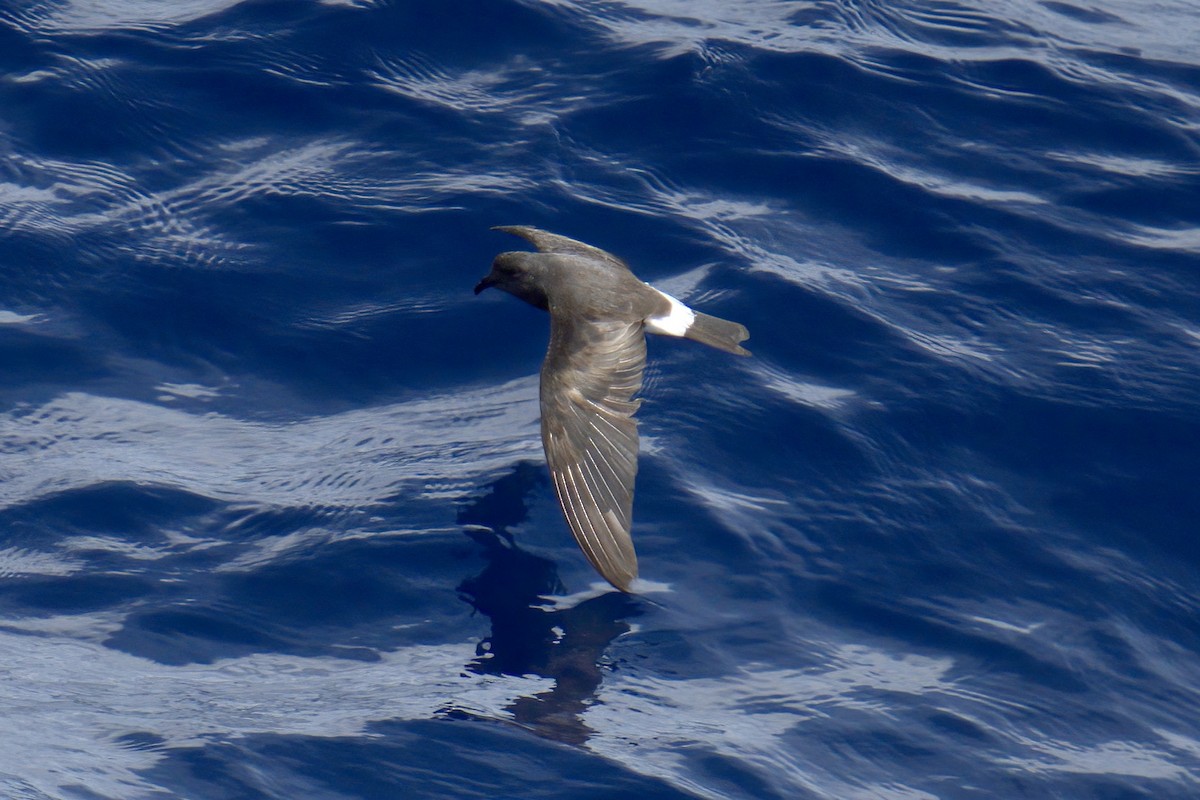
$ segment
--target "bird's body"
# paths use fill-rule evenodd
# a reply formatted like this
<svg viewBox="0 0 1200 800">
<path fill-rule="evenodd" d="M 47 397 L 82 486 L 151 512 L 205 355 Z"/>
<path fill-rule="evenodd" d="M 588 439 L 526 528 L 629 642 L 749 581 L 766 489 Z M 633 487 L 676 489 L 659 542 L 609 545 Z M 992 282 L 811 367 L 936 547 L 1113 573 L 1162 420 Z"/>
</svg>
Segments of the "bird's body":
<svg viewBox="0 0 1200 800">
<path fill-rule="evenodd" d="M 744 326 L 691 310 L 681 302 L 638 280 L 623 261 L 604 251 L 572 239 L 523 225 L 496 228 L 528 240 L 539 252 L 505 252 L 495 258 L 491 272 L 475 287 L 476 294 L 492 285 L 551 313 L 550 343 L 541 372 L 540 393 L 542 438 L 547 460 L 563 513 L 580 547 L 601 576 L 625 592 L 637 574 L 637 562 L 630 534 L 633 490 L 637 467 L 638 435 L 633 416 L 641 402 L 633 397 L 641 387 L 646 355 L 645 331 L 690 338 L 735 354 L 748 355 L 739 343 L 749 336 Z"/>
</svg>

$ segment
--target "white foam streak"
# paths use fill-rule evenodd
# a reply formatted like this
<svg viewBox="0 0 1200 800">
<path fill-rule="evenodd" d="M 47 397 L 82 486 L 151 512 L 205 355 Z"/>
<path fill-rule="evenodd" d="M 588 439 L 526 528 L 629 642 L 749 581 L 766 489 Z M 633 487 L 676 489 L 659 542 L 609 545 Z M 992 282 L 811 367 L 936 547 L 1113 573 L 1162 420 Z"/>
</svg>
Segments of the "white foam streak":
<svg viewBox="0 0 1200 800">
<path fill-rule="evenodd" d="M 719 0 L 617 0 L 599 5 L 591 0 L 555 0 L 556 6 L 573 11 L 624 44 L 661 46 L 664 56 L 685 52 L 702 52 L 723 41 L 774 52 L 824 52 L 865 61 L 881 48 L 951 61 L 981 61 L 1008 58 L 1017 53 L 1016 48 L 997 46 L 996 28 L 1002 24 L 1010 33 L 1010 41 L 1034 33 L 1049 54 L 1075 61 L 1075 53 L 1103 52 L 1119 55 L 1138 51 L 1144 58 L 1199 64 L 1195 42 L 1195 5 L 1187 0 L 1167 0 L 1163 2 L 1108 4 L 1111 13 L 1076 8 L 1076 13 L 1062 13 L 1070 4 L 1050 4 L 1033 0 L 974 0 L 909 7 L 883 3 L 782 2 L 764 3 L 730 3 Z"/>
<path fill-rule="evenodd" d="M 212 413 L 202 414 L 130 400 L 75 393 L 63 395 L 38 408 L 0 414 L 0 508 L 21 504 L 50 494 L 116 481 L 167 487 L 223 501 L 272 506 L 364 507 L 401 492 L 416 499 L 457 496 L 470 489 L 475 476 L 502 468 L 522 458 L 536 458 L 538 449 L 535 379 L 524 379 L 495 387 L 285 424 L 252 422 Z"/>
<path fill-rule="evenodd" d="M 33 9 L 21 13 L 17 19 L 26 30 L 48 33 L 66 32 L 71 33 L 110 30 L 155 30 L 176 27 L 219 13 L 240 4 L 243 0 L 172 0 L 168 2 L 141 2 L 137 0 L 68 0 L 67 2 L 40 4 Z"/>
<path fill-rule="evenodd" d="M 808 763 L 798 757 L 786 737 L 794 729 L 827 715 L 827 709 L 853 710 L 872 718 L 884 718 L 888 712 L 870 699 L 873 693 L 883 692 L 918 697 L 955 696 L 960 694 L 948 676 L 954 661 L 912 655 L 897 657 L 864 647 L 847 645 L 833 654 L 827 669 L 809 671 L 750 667 L 720 678 L 675 681 L 644 677 L 619 676 L 602 687 L 598 703 L 590 707 L 584 721 L 598 732 L 588 747 L 639 772 L 657 777 L 703 797 L 723 798 L 729 795 L 693 780 L 696 771 L 686 763 L 687 752 L 715 753 L 753 768 L 783 794 L 793 794 L 799 786 L 820 797 L 932 797 L 900 783 L 873 782 L 869 777 L 851 778 L 852 771 L 839 769 L 837 764 Z M 672 708 L 687 708 L 686 716 L 666 712 Z M 637 734 L 627 728 L 637 725 Z"/>
<path fill-rule="evenodd" d="M 0 792 L 11 797 L 8 776 L 20 775 L 23 788 L 62 798 L 65 787 L 87 785 L 89 797 L 121 798 L 160 796 L 162 790 L 140 775 L 161 758 L 166 748 L 204 745 L 213 738 L 223 740 L 259 734 L 329 737 L 361 736 L 370 721 L 433 718 L 449 706 L 483 716 L 505 718 L 514 699 L 548 689 L 548 681 L 531 677 L 462 677 L 463 666 L 475 656 L 474 643 L 408 647 L 394 652 L 383 652 L 375 662 L 262 654 L 205 665 L 166 666 L 108 648 L 93 640 L 62 637 L 66 616 L 49 619 L 54 631 L 0 632 L 0 646 L 8 655 L 0 666 L 0 704 L 5 710 L 6 725 L 0 727 Z M 94 638 L 121 626 L 117 615 L 96 615 L 77 619 L 76 631 Z M 119 737 L 138 732 L 150 732 L 164 741 L 155 748 L 128 747 Z"/>
</svg>

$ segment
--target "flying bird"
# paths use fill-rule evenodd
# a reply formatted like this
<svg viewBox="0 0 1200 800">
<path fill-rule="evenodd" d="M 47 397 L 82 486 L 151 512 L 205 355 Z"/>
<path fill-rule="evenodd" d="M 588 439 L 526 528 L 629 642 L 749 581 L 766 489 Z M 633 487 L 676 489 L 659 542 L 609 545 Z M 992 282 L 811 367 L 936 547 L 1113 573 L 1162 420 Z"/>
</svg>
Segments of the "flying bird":
<svg viewBox="0 0 1200 800">
<path fill-rule="evenodd" d="M 490 273 L 475 286 L 475 295 L 493 286 L 551 313 L 550 343 L 540 374 L 541 433 L 546 458 L 561 509 L 578 545 L 601 576 L 625 593 L 639 573 L 630 531 L 638 449 L 637 423 L 633 418 L 642 401 L 633 397 L 641 388 L 646 356 L 645 332 L 688 338 L 736 355 L 750 355 L 740 344 L 750 335 L 744 326 L 690 309 L 680 301 L 639 280 L 621 259 L 597 247 L 529 226 L 500 226 L 493 228 L 525 239 L 538 250 L 503 252 L 494 259 Z"/>
</svg>

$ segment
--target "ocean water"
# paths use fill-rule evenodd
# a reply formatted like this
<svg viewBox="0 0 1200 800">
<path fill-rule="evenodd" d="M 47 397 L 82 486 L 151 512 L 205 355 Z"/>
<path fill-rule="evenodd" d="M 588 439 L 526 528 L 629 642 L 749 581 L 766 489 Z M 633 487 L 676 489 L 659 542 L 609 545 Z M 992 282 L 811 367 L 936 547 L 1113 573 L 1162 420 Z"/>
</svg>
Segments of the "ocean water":
<svg viewBox="0 0 1200 800">
<path fill-rule="evenodd" d="M 490 798 L 1164 799 L 1200 796 L 1200 10 L 1194 2 L 651 0 L 54 0 L 0 4 L 0 798 L 15 800 Z M 751 329 L 750 360 L 659 337 L 650 342 L 634 532 L 644 580 L 636 596 L 609 591 L 577 550 L 555 504 L 538 442 L 537 373 L 549 330 L 544 314 L 500 293 L 471 294 L 496 252 L 522 246 L 490 225 L 533 224 L 612 250 L 655 286 Z"/>
</svg>

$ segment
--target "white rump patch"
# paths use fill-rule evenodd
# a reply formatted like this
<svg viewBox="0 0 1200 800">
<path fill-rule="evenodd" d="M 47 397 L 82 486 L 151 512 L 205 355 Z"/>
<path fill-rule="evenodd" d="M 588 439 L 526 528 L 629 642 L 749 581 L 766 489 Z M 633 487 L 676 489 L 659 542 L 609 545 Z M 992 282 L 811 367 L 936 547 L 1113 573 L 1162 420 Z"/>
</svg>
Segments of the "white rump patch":
<svg viewBox="0 0 1200 800">
<path fill-rule="evenodd" d="M 645 321 L 647 329 L 654 333 L 675 336 L 684 336 L 694 322 L 695 312 L 678 300 L 659 290 L 653 289 L 670 302 L 670 309 L 668 313 L 658 316 L 648 317 Z"/>
</svg>

